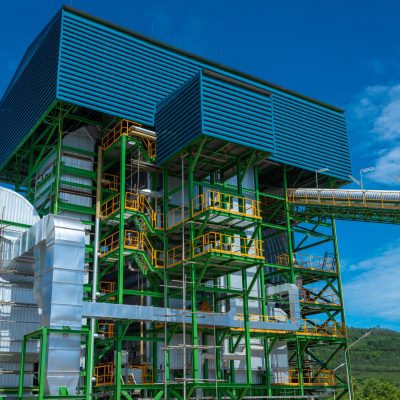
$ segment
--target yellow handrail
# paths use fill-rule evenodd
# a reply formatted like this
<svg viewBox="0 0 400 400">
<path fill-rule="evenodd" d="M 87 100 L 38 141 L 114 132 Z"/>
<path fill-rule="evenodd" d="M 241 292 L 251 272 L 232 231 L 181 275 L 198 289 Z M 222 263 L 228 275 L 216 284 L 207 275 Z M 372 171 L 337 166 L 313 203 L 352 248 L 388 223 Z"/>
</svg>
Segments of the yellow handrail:
<svg viewBox="0 0 400 400">
<path fill-rule="evenodd" d="M 334 258 L 301 254 L 299 253 L 293 253 L 293 263 L 295 267 L 313 270 L 317 270 L 329 272 L 336 272 L 336 267 Z M 276 257 L 276 264 L 283 266 L 290 266 L 290 260 L 288 254 L 281 254 Z"/>
<path fill-rule="evenodd" d="M 95 378 L 95 385 L 98 386 L 106 386 L 113 385 L 114 383 L 114 363 L 110 362 L 111 363 L 98 364 L 100 365 L 95 366 L 94 376 Z"/>
<path fill-rule="evenodd" d="M 196 215 L 208 210 L 214 210 L 224 212 L 241 216 L 259 219 L 261 219 L 260 202 L 253 199 L 231 194 L 228 194 L 214 190 L 207 190 L 206 192 L 197 196 L 192 200 L 193 214 Z"/>
<path fill-rule="evenodd" d="M 196 257 L 209 252 L 217 252 L 237 256 L 263 259 L 263 252 L 262 241 L 260 240 L 249 241 L 248 238 L 242 238 L 236 235 L 232 235 L 215 232 L 209 232 L 194 239 L 194 257 Z"/>
<path fill-rule="evenodd" d="M 156 146 L 155 139 L 151 138 L 144 134 L 135 130 L 135 127 L 141 127 L 142 125 L 138 123 L 124 119 L 112 128 L 108 130 L 102 140 L 103 151 L 105 151 L 110 147 L 122 136 L 136 137 L 140 140 L 144 147 L 146 152 L 150 159 L 154 159 L 156 155 Z"/>
<path fill-rule="evenodd" d="M 206 253 L 215 252 L 249 258 L 263 259 L 263 249 L 261 240 L 255 240 L 250 242 L 247 238 L 245 239 L 238 236 L 214 232 L 209 232 L 194 239 L 193 254 L 191 251 L 191 247 L 189 242 L 185 242 L 185 259 L 190 259 L 192 256 L 197 257 Z M 183 252 L 182 245 L 178 245 L 168 250 L 167 255 L 167 266 L 170 267 L 174 266 L 182 262 L 183 257 L 182 256 Z"/>
<path fill-rule="evenodd" d="M 338 383 L 336 383 L 335 371 L 327 369 L 311 368 L 303 368 L 302 371 L 303 377 L 303 381 L 304 385 L 311 386 L 334 386 Z M 274 370 L 273 373 L 275 378 L 272 384 L 277 385 L 299 386 L 300 384 L 299 372 L 297 368 L 289 368 L 287 369 L 282 369 Z"/>
<path fill-rule="evenodd" d="M 105 173 L 104 176 L 104 180 L 103 185 L 106 189 L 114 191 L 118 191 L 119 185 L 119 176 L 113 174 Z"/>
<path fill-rule="evenodd" d="M 324 321 L 313 320 L 307 319 L 303 319 L 299 330 L 294 333 L 301 335 L 315 336 L 338 337 L 342 337 L 346 335 L 346 330 L 345 326 L 342 322 Z"/>
<path fill-rule="evenodd" d="M 158 216 L 152 207 L 145 195 L 129 192 L 125 192 L 125 209 L 130 211 L 139 212 L 146 215 L 150 219 L 150 224 L 153 228 L 158 229 Z M 102 205 L 101 209 L 103 218 L 107 218 L 120 210 L 120 194 L 116 194 L 104 203 Z"/>
<path fill-rule="evenodd" d="M 149 260 L 154 267 L 159 268 L 164 268 L 164 260 L 163 251 L 154 249 L 147 237 L 144 233 L 132 230 L 125 230 L 124 243 L 124 248 L 128 249 L 141 251 L 147 254 Z M 100 258 L 104 257 L 119 248 L 119 232 L 115 232 L 101 241 L 100 242 Z"/>
<path fill-rule="evenodd" d="M 323 304 L 340 305 L 340 300 L 337 294 L 332 291 L 326 290 L 322 291 L 322 293 L 320 289 L 304 288 L 299 290 L 300 301 L 310 303 L 319 304 Z"/>
</svg>

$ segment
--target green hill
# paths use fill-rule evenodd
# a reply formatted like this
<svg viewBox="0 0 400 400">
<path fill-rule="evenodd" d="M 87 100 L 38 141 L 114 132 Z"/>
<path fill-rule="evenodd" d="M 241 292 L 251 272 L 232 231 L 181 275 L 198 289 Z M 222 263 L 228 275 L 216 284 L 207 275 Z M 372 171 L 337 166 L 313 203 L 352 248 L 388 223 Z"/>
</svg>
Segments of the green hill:
<svg viewBox="0 0 400 400">
<path fill-rule="evenodd" d="M 371 334 L 353 346 L 350 350 L 350 356 L 353 378 L 363 381 L 367 378 L 376 378 L 380 380 L 388 380 L 400 388 L 400 332 L 393 331 L 379 328 L 367 329 L 349 328 L 349 340 L 351 344 L 367 332 L 371 330 Z"/>
</svg>

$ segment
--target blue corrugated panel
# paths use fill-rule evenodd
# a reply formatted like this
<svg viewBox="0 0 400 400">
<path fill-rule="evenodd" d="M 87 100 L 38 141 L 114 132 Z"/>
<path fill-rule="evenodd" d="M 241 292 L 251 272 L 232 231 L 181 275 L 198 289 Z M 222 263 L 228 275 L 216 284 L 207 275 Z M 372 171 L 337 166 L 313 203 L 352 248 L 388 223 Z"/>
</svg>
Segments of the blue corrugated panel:
<svg viewBox="0 0 400 400">
<path fill-rule="evenodd" d="M 46 111 L 56 99 L 57 70 L 58 64 L 60 25 L 60 12 L 47 26 L 27 50 L 11 82 L 0 103 L 0 154 L 0 166 L 4 165 L 39 121 Z"/>
<path fill-rule="evenodd" d="M 202 71 L 159 104 L 156 113 L 157 149 L 157 161 L 161 164 L 184 148 L 195 139 L 202 135 L 241 145 L 270 153 L 274 152 L 274 138 L 272 124 L 270 92 L 265 91 L 233 79 L 229 77 L 209 71 Z"/>
<path fill-rule="evenodd" d="M 271 93 L 264 90 L 258 90 L 255 86 L 243 85 L 238 81 L 226 80 L 224 75 L 209 73 L 206 70 L 202 75 L 203 134 L 214 137 L 270 153 L 275 151 L 271 106 Z"/>
<path fill-rule="evenodd" d="M 345 118 L 344 114 L 325 108 L 299 101 L 282 94 L 276 93 L 273 97 L 274 123 L 276 146 L 276 152 L 271 158 L 276 161 L 311 170 L 316 170 L 322 168 L 329 168 L 329 172 L 324 172 L 347 180 L 351 170 Z"/>
<path fill-rule="evenodd" d="M 351 169 L 343 114 L 333 107 L 321 105 L 317 102 L 274 85 L 172 48 L 69 9 L 63 9 L 61 43 L 59 47 L 59 17 L 55 18 L 30 48 L 2 101 L 0 112 L 0 137 L 6 145 L 0 151 L 0 163 L 4 162 L 30 132 L 55 98 L 71 103 L 109 114 L 130 119 L 148 125 L 154 125 L 155 106 L 202 70 L 207 69 L 249 84 L 272 93 L 272 123 L 267 123 L 264 147 L 272 147 L 270 129 L 275 128 L 276 145 L 273 160 L 311 170 L 324 167 L 330 167 L 328 174 L 346 179 Z M 206 128 L 221 133 L 221 118 L 214 118 L 211 110 L 205 114 Z M 60 46 L 60 61 L 56 96 L 54 92 L 57 66 L 57 54 Z M 245 142 L 252 139 L 252 135 L 241 135 Z M 216 108 L 218 103 L 213 100 Z"/>
<path fill-rule="evenodd" d="M 181 58 L 164 49 L 158 48 L 127 34 L 69 12 L 64 10 L 59 80 L 58 87 L 58 98 L 79 105 L 136 121 L 145 124 L 154 125 L 154 106 L 195 74 L 199 69 L 195 62 Z"/>
<path fill-rule="evenodd" d="M 326 167 L 330 168 L 329 174 L 346 180 L 350 171 L 350 162 L 343 113 L 332 108 L 325 107 L 272 85 L 237 74 L 201 59 L 172 50 L 166 47 L 83 16 L 71 11 L 64 10 L 60 72 L 58 88 L 58 98 L 68 102 L 129 119 L 145 124 L 154 125 L 154 112 L 156 105 L 203 69 L 208 69 L 242 81 L 273 93 L 273 121 L 267 123 L 267 137 L 263 141 L 271 141 L 272 136 L 269 131 L 275 127 L 276 145 L 273 160 L 311 170 Z M 208 129 L 221 132 L 217 119 L 213 121 L 212 108 L 206 115 L 206 124 Z M 243 141 L 251 140 L 253 136 L 249 135 Z M 235 137 L 239 140 L 245 136 L 241 134 Z M 270 142 L 267 147 L 272 148 L 274 144 Z"/>
<path fill-rule="evenodd" d="M 201 90 L 199 75 L 198 74 L 183 85 L 175 92 L 166 98 L 157 108 L 156 116 L 157 144 L 157 162 L 161 164 L 173 154 L 186 147 L 194 139 L 202 135 Z"/>
</svg>

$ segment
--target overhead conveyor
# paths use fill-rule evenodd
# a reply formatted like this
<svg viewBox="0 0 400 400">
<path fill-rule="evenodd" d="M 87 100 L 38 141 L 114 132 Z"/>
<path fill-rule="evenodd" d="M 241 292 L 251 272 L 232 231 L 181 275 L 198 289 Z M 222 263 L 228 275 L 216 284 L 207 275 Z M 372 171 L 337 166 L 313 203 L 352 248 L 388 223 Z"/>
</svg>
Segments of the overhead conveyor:
<svg viewBox="0 0 400 400">
<path fill-rule="evenodd" d="M 292 189 L 287 189 L 287 202 L 296 207 L 296 212 L 301 212 L 303 215 L 310 216 L 316 215 L 333 217 L 337 219 L 396 224 L 400 224 L 400 191 L 357 190 L 335 189 L 322 189 L 306 188 Z"/>
</svg>

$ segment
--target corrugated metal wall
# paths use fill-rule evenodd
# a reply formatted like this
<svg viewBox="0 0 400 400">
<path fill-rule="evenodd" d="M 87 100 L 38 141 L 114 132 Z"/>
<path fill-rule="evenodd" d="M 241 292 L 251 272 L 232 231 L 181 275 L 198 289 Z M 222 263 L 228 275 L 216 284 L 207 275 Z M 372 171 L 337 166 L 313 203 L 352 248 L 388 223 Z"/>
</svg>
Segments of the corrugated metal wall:
<svg viewBox="0 0 400 400">
<path fill-rule="evenodd" d="M 260 91 L 253 86 L 243 84 L 224 75 L 212 73 L 208 71 L 201 71 L 160 103 L 156 109 L 157 153 L 157 160 L 160 164 L 186 146 L 197 137 L 203 135 L 223 140 L 270 153 L 274 151 L 274 139 L 270 93 L 265 91 Z"/>
<path fill-rule="evenodd" d="M 320 168 L 329 168 L 332 175 L 347 179 L 351 171 L 345 116 L 332 110 L 312 104 L 308 104 L 281 93 L 275 93 L 273 97 L 273 105 L 276 152 L 271 158 L 276 161 L 311 170 L 316 170 Z"/>
<path fill-rule="evenodd" d="M 41 118 L 46 111 L 56 99 L 57 72 L 60 37 L 60 25 L 61 17 L 59 12 L 37 38 L 28 49 L 0 103 L 0 143 L 0 167 L 8 159 Z"/>
<path fill-rule="evenodd" d="M 270 93 L 265 91 L 258 91 L 256 87 L 242 86 L 239 81 L 225 80 L 225 76 L 219 75 L 211 75 L 205 71 L 202 75 L 202 100 L 203 122 L 203 134 L 215 137 L 231 142 L 241 144 L 253 148 L 268 152 L 274 152 L 274 137 Z"/>
<path fill-rule="evenodd" d="M 155 106 L 204 68 L 272 92 L 273 124 L 276 136 L 276 150 L 273 160 L 311 170 L 326 167 L 330 168 L 328 174 L 347 179 L 350 172 L 350 165 L 346 131 L 343 113 L 331 107 L 326 107 L 273 85 L 231 70 L 123 30 L 65 8 L 62 12 L 62 28 L 57 99 L 149 125 L 154 125 Z M 30 131 L 54 99 L 54 91 L 59 35 L 59 16 L 49 26 L 34 43 L 4 99 L 0 112 L 0 138 L 7 144 L 0 155 L 1 164 Z"/>
<path fill-rule="evenodd" d="M 159 104 L 156 110 L 157 151 L 157 162 L 161 164 L 170 156 L 186 146 L 194 139 L 202 135 L 201 90 L 199 75 L 198 74 L 183 85 L 176 91 Z"/>
<path fill-rule="evenodd" d="M 276 137 L 276 151 L 273 156 L 273 160 L 311 170 L 330 167 L 328 174 L 346 179 L 351 172 L 344 115 L 339 111 L 321 106 L 315 103 L 282 91 L 273 86 L 257 82 L 217 67 L 202 60 L 179 53 L 162 46 L 105 25 L 64 9 L 61 59 L 58 89 L 58 98 L 63 100 L 111 114 L 134 120 L 144 124 L 154 125 L 154 112 L 156 105 L 204 68 L 226 75 L 271 92 L 273 105 L 273 118 L 266 128 L 270 142 L 272 137 L 270 130 L 274 129 Z M 214 116 L 210 108 L 206 122 L 211 122 Z M 216 125 L 207 127 L 218 131 L 217 122 L 213 121 Z M 245 141 L 252 137 L 248 135 Z M 267 146 L 272 147 L 272 141 Z"/>
</svg>

